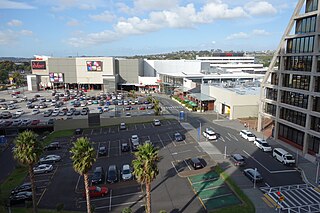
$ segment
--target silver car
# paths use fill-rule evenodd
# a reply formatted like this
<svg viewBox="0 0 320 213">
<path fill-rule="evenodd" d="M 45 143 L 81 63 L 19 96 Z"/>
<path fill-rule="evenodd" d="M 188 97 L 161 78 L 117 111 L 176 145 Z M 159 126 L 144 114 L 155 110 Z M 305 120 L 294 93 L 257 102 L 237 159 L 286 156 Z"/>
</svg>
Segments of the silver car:
<svg viewBox="0 0 320 213">
<path fill-rule="evenodd" d="M 61 157 L 58 155 L 48 155 L 42 158 L 40 158 L 40 163 L 42 164 L 49 163 L 53 163 L 57 162 L 61 160 Z"/>
<path fill-rule="evenodd" d="M 53 166 L 49 164 L 42 164 L 38 165 L 39 166 L 33 168 L 34 174 L 38 174 L 47 173 L 53 171 Z"/>
</svg>

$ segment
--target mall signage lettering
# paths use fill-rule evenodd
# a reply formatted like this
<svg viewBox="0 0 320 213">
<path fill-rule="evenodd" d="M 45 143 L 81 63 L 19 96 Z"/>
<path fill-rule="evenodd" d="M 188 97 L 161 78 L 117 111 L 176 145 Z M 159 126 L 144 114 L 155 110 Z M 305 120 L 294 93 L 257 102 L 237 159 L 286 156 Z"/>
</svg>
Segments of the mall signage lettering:
<svg viewBox="0 0 320 213">
<path fill-rule="evenodd" d="M 32 69 L 36 70 L 38 70 L 36 69 L 41 70 L 39 69 L 44 70 L 46 69 L 46 62 L 44 61 L 32 61 Z"/>
</svg>

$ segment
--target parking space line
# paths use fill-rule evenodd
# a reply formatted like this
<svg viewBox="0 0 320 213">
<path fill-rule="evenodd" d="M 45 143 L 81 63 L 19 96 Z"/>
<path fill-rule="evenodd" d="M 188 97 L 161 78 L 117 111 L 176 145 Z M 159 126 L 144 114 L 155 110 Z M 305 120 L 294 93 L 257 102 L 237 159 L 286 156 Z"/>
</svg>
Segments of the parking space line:
<svg viewBox="0 0 320 213">
<path fill-rule="evenodd" d="M 189 165 L 186 161 L 187 160 L 183 160 L 186 164 L 188 167 L 190 171 L 191 169 Z"/>
<path fill-rule="evenodd" d="M 231 141 L 226 135 L 225 137 L 227 140 Z"/>
<path fill-rule="evenodd" d="M 96 154 L 96 160 L 98 157 L 99 150 Z M 100 143 L 101 143 L 100 141 L 98 145 L 98 151 L 100 147 Z"/>
<path fill-rule="evenodd" d="M 110 198 L 109 211 L 111 211 L 112 205 L 112 188 L 110 191 Z"/>
<path fill-rule="evenodd" d="M 142 124 L 145 129 L 147 127 L 143 124 Z"/>
<path fill-rule="evenodd" d="M 110 148 L 111 144 L 110 146 L 111 142 L 112 141 L 108 141 L 108 155 L 107 156 L 109 157 L 110 152 Z"/>
<path fill-rule="evenodd" d="M 137 130 L 137 127 L 135 123 L 134 127 L 135 125 L 135 130 Z"/>
<path fill-rule="evenodd" d="M 127 202 L 119 204 L 116 204 L 112 206 L 114 207 L 123 206 L 130 205 L 138 203 L 146 202 L 143 200 L 136 200 L 138 201 Z M 98 210 L 102 209 L 109 208 L 109 206 L 99 206 L 101 207 L 97 207 L 94 209 Z"/>
<path fill-rule="evenodd" d="M 122 141 L 118 140 L 119 144 L 119 156 L 121 156 L 121 142 Z"/>
<path fill-rule="evenodd" d="M 172 161 L 171 162 L 171 163 L 177 174 L 179 173 Z"/>
<path fill-rule="evenodd" d="M 165 148 L 166 148 L 161 138 L 160 137 L 159 133 L 158 135 L 159 141 L 160 141 L 164 149 Z"/>
<path fill-rule="evenodd" d="M 90 136 L 91 135 L 93 135 L 93 131 L 94 131 L 92 128 Z"/>
<path fill-rule="evenodd" d="M 111 128 L 109 126 L 108 130 L 109 128 L 109 133 L 111 133 Z"/>
<path fill-rule="evenodd" d="M 79 175 L 75 189 L 75 192 L 77 192 L 78 186 L 80 181 L 81 175 Z"/>
<path fill-rule="evenodd" d="M 229 133 L 228 134 L 230 137 L 231 138 L 237 141 L 238 141 L 237 137 Z"/>
<path fill-rule="evenodd" d="M 202 152 L 198 146 L 194 146 L 197 150 L 198 152 Z"/>
<path fill-rule="evenodd" d="M 34 183 L 47 182 L 49 182 L 49 180 L 35 180 Z"/>
<path fill-rule="evenodd" d="M 46 191 L 46 190 L 45 188 L 41 195 L 37 203 L 38 206 L 42 198 Z"/>
</svg>

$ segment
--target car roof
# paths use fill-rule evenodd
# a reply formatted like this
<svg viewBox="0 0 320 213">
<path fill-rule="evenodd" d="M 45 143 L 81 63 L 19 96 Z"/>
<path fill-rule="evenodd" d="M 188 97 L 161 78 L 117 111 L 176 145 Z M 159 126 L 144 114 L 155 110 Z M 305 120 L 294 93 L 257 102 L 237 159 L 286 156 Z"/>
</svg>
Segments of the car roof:
<svg viewBox="0 0 320 213">
<path fill-rule="evenodd" d="M 116 165 L 110 165 L 108 170 L 110 171 L 111 170 L 116 170 Z"/>
<path fill-rule="evenodd" d="M 239 159 L 244 159 L 242 155 L 238 154 L 233 154 L 232 156 L 236 159 L 238 160 Z"/>
<path fill-rule="evenodd" d="M 130 169 L 130 166 L 128 164 L 124 164 L 122 168 L 124 170 Z"/>
</svg>

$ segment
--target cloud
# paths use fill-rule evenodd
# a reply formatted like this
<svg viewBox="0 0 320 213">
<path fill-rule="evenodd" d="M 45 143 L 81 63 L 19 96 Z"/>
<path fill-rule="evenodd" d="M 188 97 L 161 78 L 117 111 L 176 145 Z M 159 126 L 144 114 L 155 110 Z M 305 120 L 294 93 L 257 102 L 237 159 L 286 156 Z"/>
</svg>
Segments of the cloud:
<svg viewBox="0 0 320 213">
<path fill-rule="evenodd" d="M 238 32 L 240 33 L 236 33 L 232 34 L 225 39 L 229 40 L 242 39 L 247 39 L 251 36 L 249 34 L 242 32 Z"/>
<path fill-rule="evenodd" d="M 244 9 L 251 15 L 256 16 L 273 15 L 277 13 L 277 11 L 273 6 L 273 5 L 268 2 L 264 1 L 256 2 L 258 1 L 253 1 L 244 5 Z"/>
<path fill-rule="evenodd" d="M 178 5 L 178 0 L 134 0 L 134 5 L 135 9 L 146 11 L 161 10 L 168 10 Z"/>
<path fill-rule="evenodd" d="M 29 30 L 21 30 L 20 33 L 21 35 L 26 36 L 32 36 L 33 34 L 33 32 Z"/>
<path fill-rule="evenodd" d="M 100 21 L 105 22 L 109 23 L 107 22 L 111 22 L 117 17 L 114 14 L 109 11 L 105 10 L 107 11 L 104 11 L 103 13 L 95 15 L 89 15 L 90 18 L 95 21 Z"/>
<path fill-rule="evenodd" d="M 80 25 L 79 21 L 75 19 L 73 19 L 69 21 L 65 24 L 68 26 L 72 27 Z"/>
<path fill-rule="evenodd" d="M 263 29 L 256 29 L 252 31 L 252 34 L 258 36 L 266 36 L 271 34 Z"/>
<path fill-rule="evenodd" d="M 141 18 L 137 16 L 130 17 L 126 19 L 124 17 L 115 24 L 112 30 L 108 30 L 98 33 L 91 34 L 92 37 L 71 38 L 69 43 L 74 46 L 82 44 L 79 42 L 88 43 L 98 43 L 102 41 L 108 42 L 123 38 L 123 37 L 131 35 L 143 34 L 160 30 L 166 28 L 191 28 L 198 24 L 206 24 L 211 23 L 217 20 L 228 19 L 236 19 L 249 17 L 247 13 L 240 7 L 229 8 L 229 5 L 223 3 L 219 0 L 214 0 L 214 1 L 207 3 L 197 10 L 193 4 L 188 4 L 185 6 L 174 7 L 169 10 L 155 11 L 150 12 L 148 18 Z M 99 15 L 91 15 L 90 18 L 97 20 L 108 20 L 109 12 L 105 12 Z M 119 4 L 122 8 L 122 10 L 130 10 L 125 4 Z M 140 1 L 136 1 L 137 4 L 145 1 L 141 0 Z M 152 8 L 149 6 L 145 8 Z M 79 44 L 76 44 L 78 40 Z"/>
<path fill-rule="evenodd" d="M 35 9 L 35 7 L 28 4 L 24 2 L 17 2 L 9 0 L 0 0 L 0 9 Z"/>
<path fill-rule="evenodd" d="M 6 24 L 9 26 L 14 26 L 15 27 L 23 25 L 22 24 L 22 22 L 20 20 L 14 19 L 10 21 Z"/>
<path fill-rule="evenodd" d="M 13 31 L 11 30 L 3 30 L 5 31 L 0 31 L 0 45 L 10 45 L 10 43 L 15 43 L 17 38 L 17 34 Z"/>
<path fill-rule="evenodd" d="M 93 4 L 80 4 L 79 9 L 84 10 L 95 10 L 96 8 L 97 7 Z"/>
<path fill-rule="evenodd" d="M 211 41 L 211 44 L 216 44 L 216 41 Z"/>
</svg>

